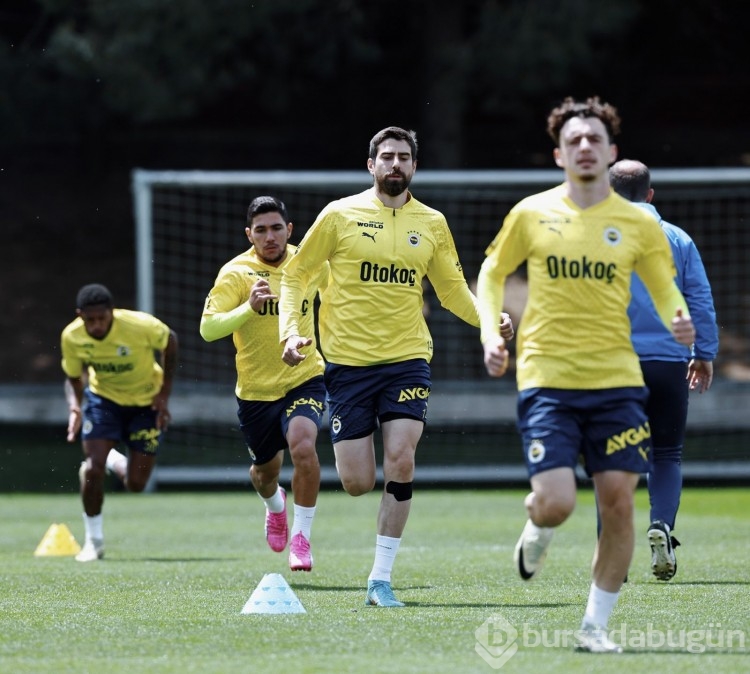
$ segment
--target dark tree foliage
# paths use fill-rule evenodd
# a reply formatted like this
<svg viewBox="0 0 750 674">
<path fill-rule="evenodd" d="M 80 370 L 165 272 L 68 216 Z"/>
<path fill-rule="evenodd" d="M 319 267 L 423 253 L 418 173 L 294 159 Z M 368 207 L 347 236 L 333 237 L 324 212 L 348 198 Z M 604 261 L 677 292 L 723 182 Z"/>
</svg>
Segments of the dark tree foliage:
<svg viewBox="0 0 750 674">
<path fill-rule="evenodd" d="M 599 94 L 621 107 L 633 139 L 648 139 L 651 149 L 671 159 L 695 161 L 703 149 L 677 149 L 690 126 L 710 124 L 720 109 L 723 135 L 743 124 L 738 100 L 748 93 L 750 48 L 744 34 L 750 10 L 746 3 L 717 3 L 713 1 L 585 0 L 381 0 L 376 3 L 352 0 L 54 0 L 3 2 L 1 30 L 5 39 L 0 49 L 0 142 L 35 142 L 62 139 L 91 145 L 121 139 L 177 142 L 210 137 L 220 146 L 231 133 L 237 146 L 266 162 L 273 144 L 285 154 L 275 161 L 320 166 L 349 163 L 352 148 L 362 148 L 371 132 L 393 123 L 416 128 L 425 142 L 423 158 L 434 167 L 536 165 L 549 149 L 542 130 L 546 110 L 563 96 Z M 698 163 L 737 163 L 748 148 L 744 137 L 733 152 L 725 140 Z M 329 149 L 334 135 L 338 150 Z"/>
</svg>

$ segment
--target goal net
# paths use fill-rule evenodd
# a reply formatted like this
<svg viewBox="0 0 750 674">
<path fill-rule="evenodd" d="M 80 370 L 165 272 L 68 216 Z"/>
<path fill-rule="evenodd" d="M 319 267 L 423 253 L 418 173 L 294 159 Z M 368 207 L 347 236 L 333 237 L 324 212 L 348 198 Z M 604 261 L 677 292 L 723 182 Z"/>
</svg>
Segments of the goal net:
<svg viewBox="0 0 750 674">
<path fill-rule="evenodd" d="M 369 188 L 372 177 L 366 172 L 339 171 L 152 171 L 137 169 L 132 174 L 137 245 L 137 308 L 156 314 L 180 335 L 180 368 L 173 401 L 174 426 L 169 432 L 159 466 L 193 466 L 205 477 L 218 467 L 241 466 L 246 479 L 247 452 L 237 427 L 234 356 L 231 338 L 206 344 L 197 333 L 204 300 L 221 265 L 248 246 L 244 231 L 247 206 L 256 195 L 271 194 L 286 202 L 294 227 L 292 242 L 298 242 L 323 207 L 332 200 Z M 696 242 L 712 284 L 722 342 L 713 390 L 702 396 L 692 396 L 685 461 L 737 461 L 746 459 L 750 378 L 750 279 L 745 261 L 750 242 L 750 169 L 654 169 L 655 204 L 664 218 L 686 230 Z M 514 374 L 500 380 L 491 380 L 484 371 L 477 331 L 441 308 L 431 288 L 425 288 L 425 310 L 435 345 L 429 423 L 420 446 L 419 465 L 522 465 L 516 430 Z M 488 245 L 509 209 L 521 198 L 561 182 L 560 170 L 501 171 L 418 171 L 411 187 L 417 198 L 446 214 L 467 279 L 475 280 Z M 522 271 L 509 280 L 507 309 L 518 323 L 525 300 L 525 282 Z M 329 440 L 324 432 L 319 443 L 321 462 L 334 465 Z M 586 330 L 586 316 L 581 316 L 581 330 Z"/>
</svg>

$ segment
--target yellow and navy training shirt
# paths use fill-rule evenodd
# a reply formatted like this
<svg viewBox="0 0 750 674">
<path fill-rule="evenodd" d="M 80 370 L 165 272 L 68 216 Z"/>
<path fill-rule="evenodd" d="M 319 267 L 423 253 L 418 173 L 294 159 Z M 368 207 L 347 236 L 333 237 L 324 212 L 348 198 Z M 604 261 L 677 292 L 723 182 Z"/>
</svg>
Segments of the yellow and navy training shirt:
<svg viewBox="0 0 750 674">
<path fill-rule="evenodd" d="M 89 388 L 94 393 L 123 406 L 150 406 L 155 396 L 162 388 L 163 378 L 162 368 L 155 358 L 155 351 L 163 351 L 169 342 L 170 328 L 164 323 L 148 313 L 115 308 L 110 332 L 101 340 L 91 337 L 86 331 L 82 318 L 78 317 L 63 330 L 61 338 L 62 368 L 68 377 L 77 378 L 87 371 Z"/>
<path fill-rule="evenodd" d="M 423 313 L 423 278 L 428 278 L 443 306 L 466 322 L 479 327 L 476 299 L 469 289 L 463 274 L 453 239 L 444 216 L 411 196 L 403 207 L 396 209 L 385 206 L 372 189 L 332 202 L 325 207 L 302 240 L 295 255 L 284 270 L 280 303 L 280 338 L 284 340 L 292 335 L 310 336 L 310 331 L 300 324 L 299 308 L 302 291 L 312 276 L 327 260 L 330 264 L 331 279 L 321 298 L 319 327 L 322 351 L 328 362 L 354 366 L 394 363 L 417 358 L 431 359 L 433 351 L 432 340 Z"/>
<path fill-rule="evenodd" d="M 482 325 L 482 342 L 498 333 L 497 314 L 503 302 L 505 278 L 526 260 L 529 289 L 529 299 L 519 326 L 517 338 L 517 380 L 519 390 L 536 387 L 571 389 L 597 389 L 644 385 L 638 358 L 632 347 L 627 309 L 630 299 L 631 272 L 637 272 L 649 290 L 663 322 L 669 326 L 678 306 L 687 317 L 687 306 L 674 281 L 675 271 L 669 244 L 657 222 L 648 214 L 613 192 L 599 204 L 581 210 L 560 187 L 523 199 L 508 214 L 499 233 L 489 247 L 480 272 L 477 291 Z"/>
<path fill-rule="evenodd" d="M 260 312 L 253 311 L 248 302 L 252 286 L 260 279 L 268 281 L 272 293 L 279 296 L 282 272 L 294 253 L 295 246 L 287 245 L 287 257 L 279 267 L 268 265 L 258 257 L 253 247 L 226 263 L 220 270 L 206 300 L 200 326 L 201 335 L 209 342 L 231 334 L 236 351 L 237 382 L 235 391 L 238 398 L 245 400 L 272 401 L 282 398 L 286 393 L 314 377 L 324 374 L 324 361 L 315 344 L 314 319 L 314 301 L 319 289 L 326 286 L 328 273 L 327 265 L 322 264 L 301 297 L 297 306 L 304 335 L 313 338 L 313 345 L 302 350 L 308 357 L 296 367 L 288 367 L 281 359 L 283 345 L 279 343 L 278 300 L 268 300 Z"/>
</svg>

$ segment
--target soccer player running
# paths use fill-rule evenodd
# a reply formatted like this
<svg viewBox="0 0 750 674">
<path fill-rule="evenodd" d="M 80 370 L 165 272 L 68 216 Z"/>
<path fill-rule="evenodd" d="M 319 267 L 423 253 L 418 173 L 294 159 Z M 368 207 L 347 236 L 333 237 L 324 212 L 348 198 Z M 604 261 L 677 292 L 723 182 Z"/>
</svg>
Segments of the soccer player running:
<svg viewBox="0 0 750 674">
<path fill-rule="evenodd" d="M 170 421 L 168 402 L 178 361 L 178 336 L 164 323 L 148 313 L 115 308 L 111 292 L 101 284 L 88 284 L 78 291 L 76 303 L 77 318 L 63 330 L 61 338 L 62 369 L 66 375 L 65 393 L 69 408 L 67 440 L 73 443 L 80 430 L 85 459 L 79 470 L 80 490 L 84 508 L 85 543 L 75 559 L 81 562 L 97 561 L 104 556 L 103 522 L 104 480 L 106 471 L 116 474 L 130 492 L 143 492 L 151 475 L 162 436 Z M 113 448 L 123 442 L 129 451 L 127 456 Z"/>
<path fill-rule="evenodd" d="M 280 338 L 285 342 L 282 360 L 292 367 L 303 367 L 311 357 L 312 328 L 303 324 L 300 309 L 304 288 L 326 261 L 330 263 L 331 281 L 321 297 L 319 326 L 322 351 L 327 361 L 325 379 L 330 409 L 330 429 L 339 477 L 345 490 L 354 497 L 372 491 L 377 480 L 373 433 L 379 425 L 382 431 L 384 488 L 378 513 L 375 558 L 367 585 L 366 605 L 384 607 L 403 607 L 391 587 L 391 573 L 411 507 L 416 448 L 425 424 L 431 383 L 430 360 L 434 349 L 423 313 L 422 279 L 428 277 L 444 307 L 471 325 L 479 326 L 476 301 L 463 275 L 453 239 L 443 214 L 418 201 L 408 189 L 417 167 L 417 142 L 415 132 L 388 126 L 371 138 L 367 166 L 375 182 L 371 189 L 330 203 L 318 216 L 283 273 L 280 307 Z M 513 335 L 509 317 L 504 316 L 504 331 L 508 338 Z"/>
<path fill-rule="evenodd" d="M 614 163 L 609 170 L 610 183 L 614 191 L 654 217 L 660 225 L 669 242 L 676 269 L 676 282 L 685 299 L 696 330 L 696 338 L 692 349 L 675 341 L 660 319 L 642 281 L 633 274 L 631 288 L 632 297 L 628 312 L 632 327 L 632 344 L 639 358 L 649 396 L 646 409 L 650 424 L 653 448 L 652 461 L 647 483 L 650 502 L 650 520 L 648 538 L 652 553 L 651 568 L 656 579 L 668 581 L 676 574 L 677 566 L 674 548 L 680 542 L 672 535 L 679 506 L 682 486 L 681 466 L 690 390 L 702 393 L 710 388 L 713 377 L 713 361 L 718 353 L 719 339 L 711 287 L 699 251 L 691 238 L 684 230 L 664 220 L 651 202 L 654 194 L 648 167 L 639 161 L 625 159 Z"/>
<path fill-rule="evenodd" d="M 503 304 L 505 278 L 526 261 L 529 281 L 529 298 L 520 326 L 517 352 L 518 422 L 532 490 L 525 499 L 528 520 L 515 549 L 514 559 L 523 580 L 533 578 L 541 568 L 555 529 L 570 516 L 576 501 L 575 468 L 581 456 L 587 472 L 592 475 L 601 513 L 602 529 L 593 558 L 591 587 L 577 642 L 578 649 L 594 652 L 618 652 L 622 649 L 608 638 L 606 627 L 632 558 L 634 494 L 640 474 L 648 471 L 651 442 L 645 407 L 647 392 L 631 339 L 627 312 L 632 271 L 638 272 L 653 299 L 661 319 L 680 344 L 692 344 L 695 332 L 684 299 L 674 281 L 674 266 L 667 241 L 654 218 L 613 192 L 609 185 L 608 166 L 615 160 L 617 150 L 612 138 L 619 132 L 620 118 L 614 107 L 593 97 L 581 102 L 568 97 L 549 114 L 547 130 L 555 142 L 554 159 L 566 177 L 563 185 L 520 201 L 508 214 L 481 267 L 478 282 L 484 361 L 490 376 L 503 376 L 508 366 L 508 353 L 492 317 Z"/>
<path fill-rule="evenodd" d="M 311 571 L 313 564 L 310 541 L 320 483 L 320 468 L 315 442 L 323 419 L 326 395 L 323 380 L 324 362 L 313 341 L 311 355 L 298 368 L 290 369 L 280 360 L 282 348 L 279 344 L 278 297 L 283 267 L 288 264 L 295 247 L 288 243 L 293 229 L 285 204 L 273 196 L 259 196 L 249 204 L 245 233 L 251 247 L 225 264 L 220 270 L 206 300 L 200 324 L 200 335 L 209 342 L 231 335 L 236 351 L 238 418 L 251 459 L 250 480 L 266 507 L 265 532 L 269 547 L 276 552 L 284 552 L 290 539 L 286 507 L 286 492 L 278 483 L 287 446 L 294 466 L 291 483 L 294 499 L 294 514 L 289 547 L 289 566 L 292 571 Z M 314 301 L 319 289 L 325 287 L 328 274 L 327 265 L 321 265 L 297 301 L 301 324 L 306 333 L 313 335 Z"/>
</svg>

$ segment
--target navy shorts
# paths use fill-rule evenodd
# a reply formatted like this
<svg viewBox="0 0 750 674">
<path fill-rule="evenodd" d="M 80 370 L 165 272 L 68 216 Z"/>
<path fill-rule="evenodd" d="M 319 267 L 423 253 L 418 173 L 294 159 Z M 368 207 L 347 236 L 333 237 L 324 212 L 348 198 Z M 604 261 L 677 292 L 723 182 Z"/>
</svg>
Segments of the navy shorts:
<svg viewBox="0 0 750 674">
<path fill-rule="evenodd" d="M 325 377 L 330 413 L 330 430 L 333 443 L 365 437 L 373 433 L 380 422 L 401 418 L 415 419 L 426 422 L 427 409 L 431 383 L 431 373 L 429 365 L 424 359 L 415 359 L 397 363 L 368 366 L 352 366 L 332 364 L 326 364 Z"/>
<path fill-rule="evenodd" d="M 130 451 L 135 451 L 152 456 L 156 455 L 163 432 L 156 428 L 157 412 L 149 406 L 124 406 L 93 393 L 87 387 L 84 391 L 84 404 L 81 436 L 82 440 L 105 439 L 117 442 L 123 441 Z"/>
<path fill-rule="evenodd" d="M 648 473 L 652 449 L 650 426 L 645 411 L 648 390 L 644 387 L 623 387 L 598 390 L 568 390 L 545 388 L 536 388 L 520 391 L 518 399 L 518 428 L 522 437 L 525 461 L 530 477 L 540 472 L 561 467 L 574 468 L 580 461 L 589 476 L 605 470 L 617 470 L 635 473 Z"/>
<path fill-rule="evenodd" d="M 288 445 L 286 437 L 291 419 L 300 416 L 313 420 L 319 430 L 323 420 L 326 393 L 322 375 L 318 376 L 290 391 L 281 399 L 274 401 L 249 401 L 238 399 L 238 416 L 242 432 L 253 464 L 263 464 L 273 459 L 279 451 L 285 449 Z"/>
</svg>

